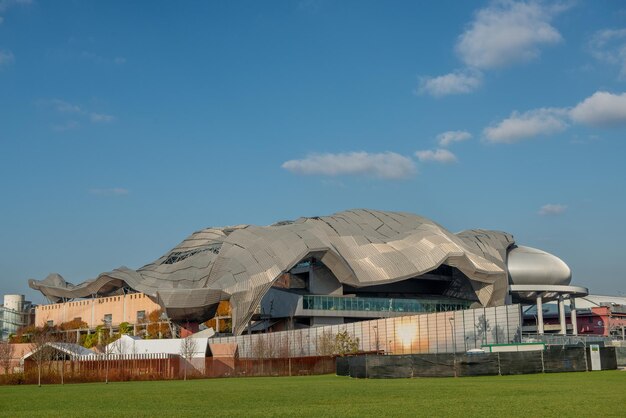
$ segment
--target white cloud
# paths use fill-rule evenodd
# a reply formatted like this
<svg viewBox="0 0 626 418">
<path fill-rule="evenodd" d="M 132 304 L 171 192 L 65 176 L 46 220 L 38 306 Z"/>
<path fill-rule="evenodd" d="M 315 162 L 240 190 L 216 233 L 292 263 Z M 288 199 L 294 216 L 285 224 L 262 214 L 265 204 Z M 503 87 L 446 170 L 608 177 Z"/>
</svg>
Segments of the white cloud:
<svg viewBox="0 0 626 418">
<path fill-rule="evenodd" d="M 488 69 L 505 67 L 515 63 L 531 60 L 539 56 L 541 46 L 558 43 L 563 39 L 558 31 L 550 24 L 552 17 L 564 7 L 550 7 L 538 1 L 520 2 L 502 0 L 492 2 L 489 6 L 477 12 L 474 20 L 469 24 L 468 28 L 459 38 L 456 46 L 456 50 L 462 61 L 470 67 L 481 69 Z"/>
<path fill-rule="evenodd" d="M 569 126 L 568 121 L 577 124 L 582 124 L 600 127 L 626 126 L 626 93 L 616 94 L 602 91 L 598 91 L 571 108 L 542 108 L 528 111 L 524 113 L 513 112 L 510 117 L 485 128 L 482 133 L 487 141 L 497 143 L 512 143 L 537 136 L 554 134 L 563 131 Z"/>
<path fill-rule="evenodd" d="M 378 153 L 357 152 L 337 153 L 312 154 L 303 159 L 286 161 L 281 167 L 296 174 L 333 176 L 346 175 L 364 175 L 387 179 L 403 179 L 412 176 L 416 171 L 415 164 L 411 159 L 393 152 Z"/>
<path fill-rule="evenodd" d="M 596 126 L 606 127 L 626 124 L 626 93 L 618 94 L 613 94 L 608 92 L 598 91 L 575 106 L 570 112 L 570 117 L 576 122 Z"/>
<path fill-rule="evenodd" d="M 109 197 L 118 196 L 125 196 L 130 194 L 129 189 L 116 187 L 117 188 L 97 188 L 89 189 L 89 193 L 94 195 L 101 196 Z"/>
<path fill-rule="evenodd" d="M 415 154 L 420 162 L 429 162 L 429 161 L 441 163 L 452 163 L 457 161 L 457 157 L 453 153 L 448 150 L 444 149 L 437 149 L 434 151 L 430 150 L 418 151 Z"/>
<path fill-rule="evenodd" d="M 566 211 L 567 207 L 566 205 L 558 204 L 547 204 L 542 206 L 538 212 L 541 216 L 558 215 L 562 214 Z"/>
<path fill-rule="evenodd" d="M 619 78 L 622 80 L 626 79 L 626 29 L 604 29 L 596 32 L 591 38 L 587 45 L 588 49 L 592 56 L 601 61 L 620 66 Z"/>
<path fill-rule="evenodd" d="M 9 50 L 0 50 L 0 68 L 13 64 L 15 60 L 13 53 Z"/>
<path fill-rule="evenodd" d="M 418 89 L 418 93 L 423 94 L 428 94 L 435 97 L 440 97 L 453 94 L 467 94 L 477 89 L 482 83 L 482 73 L 472 70 L 458 70 L 451 73 L 435 77 L 420 77 L 420 85 Z"/>
<path fill-rule="evenodd" d="M 512 143 L 537 136 L 553 134 L 565 130 L 568 126 L 564 119 L 567 115 L 567 110 L 558 108 L 541 108 L 523 113 L 513 112 L 510 117 L 484 129 L 483 133 L 485 138 L 490 142 L 499 143 Z"/>
<path fill-rule="evenodd" d="M 468 132 L 464 131 L 448 131 L 438 135 L 437 138 L 438 144 L 443 147 L 447 147 L 456 142 L 459 142 L 471 139 L 472 135 Z"/>
</svg>

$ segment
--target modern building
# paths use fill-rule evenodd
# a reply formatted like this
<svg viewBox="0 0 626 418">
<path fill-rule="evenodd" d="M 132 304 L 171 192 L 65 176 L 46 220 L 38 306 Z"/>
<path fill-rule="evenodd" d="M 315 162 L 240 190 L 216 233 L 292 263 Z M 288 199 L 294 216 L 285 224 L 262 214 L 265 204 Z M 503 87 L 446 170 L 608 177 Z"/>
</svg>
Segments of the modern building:
<svg viewBox="0 0 626 418">
<path fill-rule="evenodd" d="M 11 294 L 9 295 L 4 295 L 3 303 L 0 307 L 0 340 L 4 341 L 8 339 L 10 335 L 14 334 L 21 328 L 30 325 L 34 322 L 34 307 L 30 301 L 26 301 L 24 295 L 19 295 Z"/>
<path fill-rule="evenodd" d="M 453 233 L 432 221 L 414 214 L 359 209 L 341 212 L 330 216 L 302 218 L 294 221 L 284 221 L 268 226 L 241 225 L 199 230 L 155 261 L 136 270 L 122 267 L 76 285 L 68 283 L 58 274 L 52 274 L 41 281 L 29 280 L 30 287 L 40 291 L 52 302 L 83 303 L 86 298 L 119 297 L 139 291 L 162 307 L 171 320 L 180 324 L 202 322 L 214 316 L 220 301 L 230 301 L 233 333 L 237 336 L 254 327 L 280 329 L 342 324 L 368 319 L 398 316 L 414 313 L 456 310 L 472 307 L 492 307 L 520 302 L 570 298 L 587 295 L 586 288 L 570 286 L 571 270 L 562 260 L 543 251 L 517 245 L 512 235 L 504 232 L 476 229 Z"/>
</svg>

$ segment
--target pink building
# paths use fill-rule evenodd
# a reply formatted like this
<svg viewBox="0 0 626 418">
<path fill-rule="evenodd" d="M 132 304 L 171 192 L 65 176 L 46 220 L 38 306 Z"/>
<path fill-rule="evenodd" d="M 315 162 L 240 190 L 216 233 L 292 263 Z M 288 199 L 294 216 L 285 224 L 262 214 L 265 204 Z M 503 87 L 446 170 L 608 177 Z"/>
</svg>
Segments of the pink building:
<svg viewBox="0 0 626 418">
<path fill-rule="evenodd" d="M 37 306 L 35 312 L 35 326 L 42 326 L 47 325 L 54 326 L 77 319 L 86 322 L 91 329 L 101 325 L 116 327 L 123 322 L 135 324 L 147 318 L 150 312 L 160 309 L 159 305 L 154 302 L 144 294 L 140 293 L 79 300 L 68 302 Z"/>
<path fill-rule="evenodd" d="M 577 329 L 575 334 L 572 326 L 570 305 L 565 305 L 565 321 L 567 334 L 612 336 L 621 339 L 626 339 L 626 298 L 617 296 L 589 295 L 585 297 L 576 299 L 576 319 Z M 561 333 L 561 328 L 559 316 L 556 304 L 543 304 L 543 320 L 545 333 Z M 536 307 L 532 307 L 524 312 L 524 332 L 536 332 L 538 319 Z"/>
</svg>

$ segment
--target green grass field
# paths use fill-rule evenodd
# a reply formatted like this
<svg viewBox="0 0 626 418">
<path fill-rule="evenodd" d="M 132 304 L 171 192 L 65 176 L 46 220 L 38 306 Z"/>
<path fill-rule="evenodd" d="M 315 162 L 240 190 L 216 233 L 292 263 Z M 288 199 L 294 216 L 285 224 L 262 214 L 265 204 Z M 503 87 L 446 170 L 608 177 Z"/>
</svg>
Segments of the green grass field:
<svg viewBox="0 0 626 418">
<path fill-rule="evenodd" d="M 385 417 L 408 416 L 521 416 L 525 417 L 588 416 L 626 416 L 626 372 L 620 371 L 453 378 L 433 378 L 374 380 L 360 380 L 330 375 L 297 377 L 207 379 L 203 380 L 76 384 L 71 385 L 25 386 L 0 386 L 0 416 L 57 416 L 61 417 L 128 416 L 168 417 L 181 416 L 235 416 L 239 417 L 262 416 L 370 416 Z"/>
</svg>

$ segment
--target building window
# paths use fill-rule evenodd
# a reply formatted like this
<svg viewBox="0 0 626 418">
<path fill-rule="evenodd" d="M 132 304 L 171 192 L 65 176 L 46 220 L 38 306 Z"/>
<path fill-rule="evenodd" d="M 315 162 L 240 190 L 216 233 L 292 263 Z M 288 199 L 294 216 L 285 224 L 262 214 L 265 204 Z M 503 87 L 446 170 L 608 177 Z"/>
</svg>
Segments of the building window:
<svg viewBox="0 0 626 418">
<path fill-rule="evenodd" d="M 174 264 L 184 260 L 194 255 L 205 252 L 210 252 L 217 255 L 219 253 L 222 243 L 214 243 L 202 248 L 197 248 L 190 250 L 179 252 L 174 252 L 170 253 L 168 257 L 160 264 Z"/>
<path fill-rule="evenodd" d="M 48 320 L 46 323 L 47 326 L 49 327 L 53 327 L 54 325 L 54 321 L 52 320 Z"/>
<path fill-rule="evenodd" d="M 105 314 L 103 320 L 105 326 L 110 327 L 112 324 L 112 314 Z"/>
<path fill-rule="evenodd" d="M 145 319 L 145 310 L 140 310 L 142 311 L 137 311 L 137 322 L 139 323 L 144 321 Z"/>
</svg>

